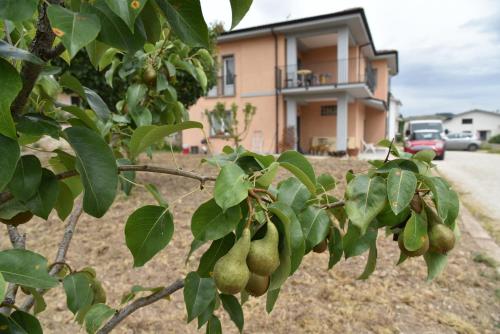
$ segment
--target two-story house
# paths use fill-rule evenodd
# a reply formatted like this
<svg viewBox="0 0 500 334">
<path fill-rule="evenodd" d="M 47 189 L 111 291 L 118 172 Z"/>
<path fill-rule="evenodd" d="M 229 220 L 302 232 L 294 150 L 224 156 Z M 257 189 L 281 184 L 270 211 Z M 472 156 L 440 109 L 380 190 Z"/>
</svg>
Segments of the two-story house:
<svg viewBox="0 0 500 334">
<path fill-rule="evenodd" d="M 292 136 L 292 147 L 308 153 L 315 141 L 328 138 L 333 151 L 346 151 L 348 147 L 361 149 L 363 141 L 374 142 L 391 135 L 386 126 L 395 122 L 391 114 L 391 105 L 397 107 L 398 103 L 391 103 L 390 78 L 398 73 L 398 51 L 380 51 L 375 47 L 363 8 L 358 8 L 330 14 L 270 24 L 226 32 L 219 36 L 217 40 L 221 69 L 218 85 L 191 107 L 189 113 L 192 120 L 200 121 L 210 126 L 203 111 L 212 109 L 217 102 L 225 102 L 228 109 L 233 102 L 242 107 L 248 102 L 257 107 L 256 114 L 247 135 L 242 144 L 245 148 L 268 153 L 279 152 L 283 142 Z M 199 146 L 204 137 L 199 131 L 190 130 L 183 132 L 183 145 Z M 229 142 L 214 135 L 210 141 L 216 152 Z"/>
</svg>

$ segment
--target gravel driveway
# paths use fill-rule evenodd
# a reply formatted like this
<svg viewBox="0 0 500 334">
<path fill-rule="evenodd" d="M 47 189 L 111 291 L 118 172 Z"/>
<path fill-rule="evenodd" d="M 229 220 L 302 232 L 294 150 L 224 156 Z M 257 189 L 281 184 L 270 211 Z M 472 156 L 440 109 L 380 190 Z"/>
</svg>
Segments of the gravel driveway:
<svg viewBox="0 0 500 334">
<path fill-rule="evenodd" d="M 487 216 L 497 223 L 500 223 L 500 155 L 478 152 L 447 151 L 446 156 L 444 161 L 436 161 L 439 172 L 446 178 L 453 183 L 455 187 L 462 195 L 462 200 L 470 203 L 478 211 L 483 215 Z"/>
</svg>

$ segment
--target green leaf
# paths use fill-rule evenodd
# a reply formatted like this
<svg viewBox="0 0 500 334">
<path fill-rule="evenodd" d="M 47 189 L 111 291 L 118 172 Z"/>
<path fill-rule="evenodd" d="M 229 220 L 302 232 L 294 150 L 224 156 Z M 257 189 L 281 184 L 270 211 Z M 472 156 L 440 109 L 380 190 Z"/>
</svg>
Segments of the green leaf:
<svg viewBox="0 0 500 334">
<path fill-rule="evenodd" d="M 136 129 L 131 137 L 129 145 L 131 157 L 134 158 L 136 157 L 147 148 L 152 145 L 162 140 L 166 137 L 172 134 L 183 130 L 197 128 L 202 129 L 203 125 L 199 122 L 187 121 L 182 123 L 173 125 L 169 125 L 157 126 L 156 125 L 142 126 Z"/>
<path fill-rule="evenodd" d="M 336 185 L 336 181 L 335 180 L 330 174 L 324 173 L 317 177 L 316 189 L 316 193 L 319 194 L 329 191 L 334 189 Z"/>
<path fill-rule="evenodd" d="M 92 288 L 92 282 L 90 277 L 87 273 L 83 272 L 78 272 L 66 276 L 63 281 L 63 285 L 66 295 L 66 299 L 68 308 L 75 316 L 77 312 L 91 305 L 94 298 L 94 292 Z"/>
<path fill-rule="evenodd" d="M 215 184 L 214 195 L 215 201 L 219 207 L 221 207 L 223 212 L 225 212 L 230 208 L 239 204 L 248 197 L 248 191 L 251 187 L 251 183 L 248 181 L 248 177 L 242 169 L 235 164 L 228 164 L 222 168 L 216 180 Z"/>
<path fill-rule="evenodd" d="M 409 171 L 416 173 L 420 173 L 418 167 L 415 162 L 410 160 L 404 159 L 395 159 L 386 163 L 381 167 L 377 169 L 377 173 L 389 173 L 391 169 L 396 168 Z"/>
<path fill-rule="evenodd" d="M 164 207 L 168 207 L 168 203 L 167 202 L 163 197 L 156 186 L 153 184 L 146 184 L 145 186 L 148 191 L 149 191 L 158 203 L 159 205 Z"/>
<path fill-rule="evenodd" d="M 428 271 L 427 281 L 428 280 L 432 280 L 436 277 L 443 271 L 446 266 L 447 262 L 447 255 L 440 254 L 428 251 L 424 254 L 424 258 L 427 265 Z"/>
<path fill-rule="evenodd" d="M 200 329 L 203 325 L 207 323 L 213 315 L 214 309 L 215 311 L 216 302 L 218 302 L 219 301 L 215 298 L 211 303 L 208 308 L 205 309 L 198 317 L 198 329 Z"/>
<path fill-rule="evenodd" d="M 98 128 L 95 122 L 88 114 L 93 112 L 90 110 L 82 110 L 81 108 L 74 106 L 63 106 L 62 109 L 76 117 L 84 123 L 84 125 L 93 130 L 97 132 L 99 132 Z"/>
<path fill-rule="evenodd" d="M 77 159 L 76 168 L 81 176 L 84 188 L 83 207 L 85 212 L 97 218 L 102 217 L 106 212 L 113 202 L 116 195 L 116 190 L 118 183 L 117 168 L 115 159 L 111 150 L 108 146 L 98 134 L 91 130 L 83 127 L 71 127 L 64 130 L 68 141 L 76 153 Z"/>
<path fill-rule="evenodd" d="M 278 187 L 277 200 L 280 202 L 285 204 L 290 207 L 294 210 L 296 214 L 300 213 L 306 206 L 306 202 L 311 198 L 311 194 L 305 186 L 297 178 L 291 177 L 281 182 Z"/>
<path fill-rule="evenodd" d="M 38 113 L 28 113 L 24 114 L 17 119 L 17 124 L 16 126 L 18 131 L 26 135 L 39 136 L 48 134 L 55 139 L 59 139 L 60 135 L 61 126 L 52 118 Z"/>
<path fill-rule="evenodd" d="M 422 246 L 426 236 L 427 232 L 427 217 L 424 210 L 420 214 L 413 212 L 404 229 L 403 235 L 404 239 L 404 247 L 410 251 L 414 251 L 418 249 Z"/>
<path fill-rule="evenodd" d="M 240 304 L 237 299 L 233 295 L 229 295 L 221 294 L 220 297 L 223 306 L 229 315 L 231 319 L 235 324 L 241 333 L 243 331 L 244 323 L 244 318 L 243 311 Z"/>
<path fill-rule="evenodd" d="M 18 143 L 14 140 L 10 138 L 4 136 L 0 134 L 0 156 L 2 157 L 0 160 L 0 170 L 2 171 L 0 174 L 0 190 L 1 192 L 4 188 L 10 181 L 15 172 L 18 160 L 20 156 L 20 149 Z"/>
<path fill-rule="evenodd" d="M 125 233 L 126 243 L 134 258 L 134 267 L 142 266 L 160 251 L 167 246 L 171 239 L 174 231 L 173 217 L 167 208 L 159 206 L 148 205 L 138 209 L 131 214 L 126 222 Z"/>
<path fill-rule="evenodd" d="M 365 268 L 363 272 L 358 278 L 364 280 L 368 278 L 374 271 L 376 267 L 377 257 L 377 252 L 376 239 L 373 239 L 372 243 L 371 243 L 367 261 Z"/>
<path fill-rule="evenodd" d="M 233 28 L 236 27 L 246 14 L 250 8 L 252 4 L 252 0 L 230 0 L 232 12 L 232 20 L 231 29 L 235 29 Z"/>
<path fill-rule="evenodd" d="M 155 6 L 154 1 L 146 1 L 146 4 L 143 9 L 139 15 L 140 18 L 144 24 L 144 28 L 147 38 L 146 38 L 149 43 L 156 43 L 161 37 L 161 22 L 156 10 Z"/>
<path fill-rule="evenodd" d="M 34 288 L 25 287 L 29 293 L 30 293 L 34 300 L 34 304 L 33 311 L 35 315 L 36 315 L 44 311 L 47 307 L 47 305 L 45 301 L 42 293 L 38 290 Z"/>
<path fill-rule="evenodd" d="M 358 175 L 347 185 L 346 194 L 346 200 L 345 209 L 349 218 L 360 230 L 362 234 L 364 234 L 369 224 L 383 209 L 387 201 L 385 180 L 378 176 L 371 178 L 366 175 Z"/>
<path fill-rule="evenodd" d="M 235 235 L 232 233 L 227 234 L 227 235 L 220 239 L 213 241 L 209 248 L 202 256 L 200 260 L 197 272 L 201 277 L 209 277 L 217 260 L 226 254 L 230 250 L 233 245 L 235 241 Z"/>
<path fill-rule="evenodd" d="M 29 62 L 39 65 L 43 65 L 45 63 L 41 59 L 29 52 L 23 49 L 18 48 L 0 39 L 0 56 L 7 58 L 12 58 Z"/>
<path fill-rule="evenodd" d="M 42 168 L 39 159 L 33 155 L 23 155 L 18 161 L 16 169 L 8 187 L 9 189 L 16 199 L 23 201 L 27 200 L 34 195 L 39 187 L 42 177 Z"/>
<path fill-rule="evenodd" d="M 222 334 L 222 328 L 221 323 L 218 317 L 214 315 L 211 315 L 210 320 L 209 318 L 208 323 L 206 329 L 206 334 Z"/>
<path fill-rule="evenodd" d="M 109 120 L 111 116 L 111 112 L 106 104 L 102 98 L 94 91 L 86 87 L 83 87 L 87 101 L 91 109 L 95 112 L 97 117 L 104 122 L 108 121 Z"/>
<path fill-rule="evenodd" d="M 460 204 L 458 194 L 454 190 L 450 189 L 449 188 L 448 197 L 448 211 L 445 221 L 444 219 L 444 223 L 454 229 L 455 225 L 455 221 L 458 216 L 459 212 L 459 206 Z"/>
<path fill-rule="evenodd" d="M 0 19 L 4 20 L 17 21 L 24 21 L 32 18 L 34 13 L 37 8 L 38 2 L 37 0 L 3 0 L 0 9 Z"/>
<path fill-rule="evenodd" d="M 124 304 L 129 302 L 135 298 L 138 293 L 143 292 L 147 292 L 156 293 L 164 289 L 164 287 L 162 286 L 149 288 L 151 287 L 145 287 L 138 285 L 134 285 L 129 292 L 123 295 L 121 300 L 121 304 Z M 169 297 L 164 297 L 167 298 Z"/>
<path fill-rule="evenodd" d="M 69 71 L 66 71 L 60 78 L 59 83 L 61 86 L 69 89 L 76 93 L 82 98 L 86 101 L 86 95 L 84 89 L 79 80 L 75 77 L 71 75 Z"/>
<path fill-rule="evenodd" d="M 190 272 L 185 279 L 185 284 L 183 292 L 184 296 L 184 301 L 186 306 L 188 317 L 187 321 L 189 322 L 201 314 L 210 304 L 216 296 L 217 291 L 216 290 L 215 284 L 212 278 L 202 278 L 195 272 Z"/>
<path fill-rule="evenodd" d="M 0 300 L 3 301 L 5 296 L 6 288 L 7 287 L 6 282 L 2 274 L 0 274 Z"/>
<path fill-rule="evenodd" d="M 378 231 L 377 229 L 371 227 L 367 229 L 366 233 L 362 235 L 358 227 L 350 223 L 347 234 L 343 237 L 343 245 L 345 257 L 346 259 L 352 257 L 360 255 L 369 249 L 377 237 Z"/>
<path fill-rule="evenodd" d="M 92 334 L 96 333 L 96 331 L 100 328 L 104 321 L 111 317 L 111 316 L 117 311 L 102 303 L 99 303 L 92 306 L 85 316 L 85 326 L 87 333 Z"/>
<path fill-rule="evenodd" d="M 21 79 L 15 67 L 14 67 L 6 60 L 0 57 L 0 77 L 2 78 L 0 81 L 0 134 L 9 137 L 13 139 L 17 139 L 16 132 L 10 109 L 11 104 L 14 100 L 21 89 L 22 85 Z"/>
<path fill-rule="evenodd" d="M 58 149 L 53 152 L 57 154 L 57 156 L 50 158 L 49 162 L 52 168 L 55 173 L 62 173 L 68 171 L 75 170 L 76 162 L 76 158 L 73 156 L 63 151 Z M 66 184 L 69 188 L 71 190 L 73 199 L 75 199 L 83 190 L 82 182 L 79 174 L 75 176 L 70 177 L 60 181 Z"/>
<path fill-rule="evenodd" d="M 436 154 L 434 150 L 420 150 L 422 151 L 418 151 L 413 157 L 413 159 L 415 159 L 429 163 L 433 162 L 432 161 L 436 156 Z"/>
<path fill-rule="evenodd" d="M 120 177 L 120 182 L 122 191 L 128 196 L 130 195 L 136 176 L 136 172 L 134 171 L 123 171 L 119 174 L 123 177 L 121 179 Z M 121 159 L 117 159 L 117 162 L 118 166 L 127 165 L 131 165 L 133 164 L 131 160 L 122 158 Z M 149 184 L 145 187 L 151 192 L 155 190 L 156 190 L 156 194 L 160 195 L 156 188 L 153 184 Z M 164 203 L 160 203 L 160 205 L 165 206 Z"/>
<path fill-rule="evenodd" d="M 87 54 L 91 63 L 94 67 L 96 69 L 98 69 L 100 60 L 101 60 L 105 53 L 109 48 L 109 46 L 96 40 L 94 40 L 85 47 L 86 49 Z"/>
<path fill-rule="evenodd" d="M 198 239 L 193 239 L 193 241 L 191 243 L 190 249 L 187 256 L 186 255 L 185 265 L 187 265 L 193 253 L 206 243 L 206 241 L 196 240 Z"/>
<path fill-rule="evenodd" d="M 12 283 L 35 288 L 47 289 L 56 286 L 58 282 L 56 279 L 48 274 L 47 260 L 43 256 L 27 250 L 17 249 L 11 249 L 0 252 L 0 272 L 6 281 Z"/>
<path fill-rule="evenodd" d="M 279 295 L 280 291 L 280 289 L 274 289 L 276 290 L 271 290 L 267 292 L 266 301 L 266 309 L 267 313 L 271 313 L 274 307 Z"/>
<path fill-rule="evenodd" d="M 58 36 L 68 52 L 72 59 L 78 51 L 94 40 L 95 40 L 101 28 L 100 21 L 96 15 L 80 13 L 76 13 L 57 5 L 52 5 L 48 7 L 47 14 L 54 32 Z"/>
<path fill-rule="evenodd" d="M 269 211 L 276 215 L 283 225 L 285 229 L 284 233 L 285 241 L 285 247 L 289 247 L 290 265 L 289 275 L 293 274 L 297 270 L 301 263 L 305 252 L 306 245 L 301 225 L 293 210 L 288 206 L 278 201 L 269 206 Z"/>
<path fill-rule="evenodd" d="M 199 0 L 158 0 L 156 1 L 176 35 L 185 43 L 191 46 L 209 47 L 209 40 L 208 29 L 203 16 L 201 6 Z"/>
<path fill-rule="evenodd" d="M 398 168 L 394 168 L 389 172 L 387 180 L 387 192 L 389 203 L 394 213 L 397 215 L 405 209 L 410 203 L 415 193 L 417 185 L 417 179 L 414 173 L 409 171 L 400 169 Z"/>
<path fill-rule="evenodd" d="M 147 1 L 148 0 L 128 0 L 124 1 L 106 0 L 106 3 L 110 9 L 124 21 L 132 32 L 134 32 L 134 24 L 137 17 L 139 15 Z"/>
<path fill-rule="evenodd" d="M 200 205 L 193 215 L 191 221 L 191 231 L 196 239 L 205 241 L 208 240 L 215 240 L 220 239 L 235 229 L 241 218 L 241 210 L 239 206 L 235 206 L 228 209 L 224 213 L 222 210 L 217 204 L 214 199 L 210 199 L 210 200 Z"/>
<path fill-rule="evenodd" d="M 25 204 L 30 210 L 33 214 L 47 220 L 57 200 L 59 192 L 59 184 L 57 179 L 53 172 L 47 169 L 43 168 L 42 173 L 41 181 L 37 190 L 33 197 L 30 198 Z"/>
<path fill-rule="evenodd" d="M 303 233 L 306 240 L 306 251 L 310 250 L 321 242 L 325 239 L 328 233 L 330 226 L 330 220 L 327 213 L 324 209 L 309 206 L 302 212 L 298 216 L 300 222 L 302 226 Z"/>
<path fill-rule="evenodd" d="M 339 231 L 337 228 L 333 228 L 331 235 L 330 233 L 330 238 L 328 242 L 329 255 L 329 260 L 328 269 L 331 269 L 335 264 L 339 262 L 342 256 L 343 252 L 343 241 Z"/>
<path fill-rule="evenodd" d="M 446 221 L 450 207 L 451 207 L 455 210 L 452 206 L 456 205 L 455 199 L 450 199 L 450 189 L 448 185 L 444 182 L 442 178 L 438 177 L 429 177 L 421 176 L 424 183 L 428 186 L 431 191 L 433 195 L 433 200 L 436 206 L 438 214 L 444 222 Z M 453 201 L 453 203 L 450 202 Z"/>
<path fill-rule="evenodd" d="M 87 3 L 82 3 L 81 10 L 82 13 L 91 13 L 97 15 L 101 24 L 101 28 L 97 40 L 103 43 L 118 49 L 127 51 L 131 54 L 140 49 L 141 49 L 145 41 L 145 36 L 141 33 L 140 29 L 136 29 L 134 34 L 132 33 L 123 20 L 112 11 L 107 5 L 105 0 L 97 0 L 91 5 Z M 134 23 L 137 27 L 138 22 Z"/>
<path fill-rule="evenodd" d="M 275 162 L 272 162 L 270 166 L 267 169 L 264 174 L 257 178 L 256 181 L 257 185 L 266 188 L 270 186 L 274 180 L 277 174 L 279 167 L 279 163 Z"/>
<path fill-rule="evenodd" d="M 11 314 L 9 321 L 11 324 L 10 333 L 15 334 L 44 334 L 40 323 L 36 317 L 26 312 L 21 311 L 17 310 Z"/>
<path fill-rule="evenodd" d="M 308 189 L 313 195 L 316 191 L 316 179 L 315 175 L 314 170 L 308 160 L 301 154 L 295 151 L 286 151 L 279 156 L 278 161 L 282 167 L 288 170 L 300 180 Z"/>
</svg>

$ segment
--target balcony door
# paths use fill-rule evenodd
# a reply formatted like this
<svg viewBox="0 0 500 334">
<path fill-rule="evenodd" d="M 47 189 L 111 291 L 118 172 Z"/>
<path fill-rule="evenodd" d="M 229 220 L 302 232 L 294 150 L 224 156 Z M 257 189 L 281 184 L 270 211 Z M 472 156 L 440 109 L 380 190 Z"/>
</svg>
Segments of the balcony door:
<svg viewBox="0 0 500 334">
<path fill-rule="evenodd" d="M 234 56 L 226 56 L 224 57 L 223 58 L 223 89 L 224 95 L 228 95 L 230 96 L 235 94 L 235 69 Z"/>
</svg>

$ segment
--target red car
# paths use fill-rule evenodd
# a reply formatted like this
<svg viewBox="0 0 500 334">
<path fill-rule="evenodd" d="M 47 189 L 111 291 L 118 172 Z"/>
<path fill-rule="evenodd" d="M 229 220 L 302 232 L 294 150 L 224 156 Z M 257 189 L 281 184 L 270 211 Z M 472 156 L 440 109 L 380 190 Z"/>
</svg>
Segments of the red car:
<svg viewBox="0 0 500 334">
<path fill-rule="evenodd" d="M 405 142 L 404 151 L 413 154 L 417 153 L 419 151 L 428 149 L 429 150 L 434 150 L 436 154 L 436 160 L 443 160 L 445 155 L 445 143 L 438 131 L 424 130 L 420 130 L 412 133 L 407 141 Z"/>
</svg>

